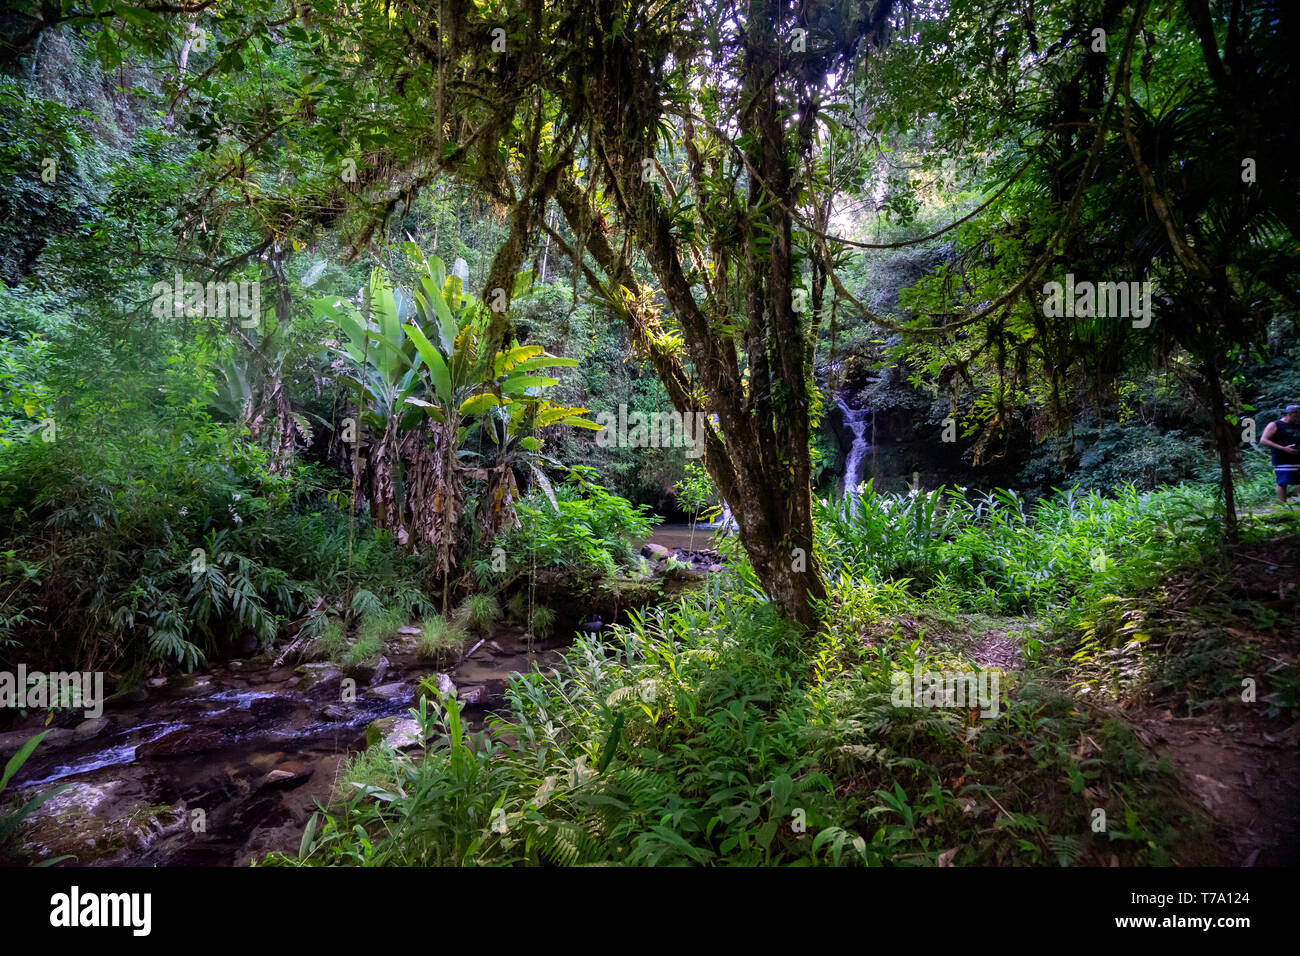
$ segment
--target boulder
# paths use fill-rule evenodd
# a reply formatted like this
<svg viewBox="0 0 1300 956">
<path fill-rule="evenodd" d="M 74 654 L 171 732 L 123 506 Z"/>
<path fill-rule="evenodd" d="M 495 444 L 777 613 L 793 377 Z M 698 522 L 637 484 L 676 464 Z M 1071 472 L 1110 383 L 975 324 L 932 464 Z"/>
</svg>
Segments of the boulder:
<svg viewBox="0 0 1300 956">
<path fill-rule="evenodd" d="M 107 729 L 109 722 L 105 717 L 85 719 L 73 729 L 73 738 L 77 743 L 94 738 Z"/>
<path fill-rule="evenodd" d="M 346 667 L 346 673 L 360 685 L 369 685 L 375 683 L 381 683 L 389 665 L 386 657 L 382 657 L 375 661 L 365 660 L 351 664 Z M 384 665 L 381 671 L 380 664 Z"/>
<path fill-rule="evenodd" d="M 211 676 L 207 675 L 194 676 L 185 674 L 176 674 L 169 680 L 163 692 L 164 696 L 172 700 L 186 700 L 205 695 L 212 692 L 213 688 Z"/>
<path fill-rule="evenodd" d="M 299 667 L 297 671 L 300 676 L 300 682 L 297 689 L 311 699 L 320 700 L 339 697 L 342 673 L 339 669 L 328 664 L 308 664 Z"/>
<path fill-rule="evenodd" d="M 38 747 L 37 752 L 43 749 L 50 749 L 67 746 L 75 741 L 73 729 L 62 727 L 55 727 L 50 729 Z"/>
<path fill-rule="evenodd" d="M 280 765 L 268 773 L 263 779 L 261 784 L 263 789 L 286 789 L 298 786 L 312 776 L 314 768 L 304 762 L 292 761 Z"/>
<path fill-rule="evenodd" d="M 345 722 L 351 719 L 352 713 L 346 706 L 339 704 L 330 704 L 323 708 L 320 714 L 321 719 L 330 722 Z"/>
<path fill-rule="evenodd" d="M 641 549 L 641 554 L 645 557 L 652 560 L 657 561 L 663 560 L 671 556 L 672 552 L 666 547 L 650 542 L 646 542 Z"/>
<path fill-rule="evenodd" d="M 154 805 L 141 799 L 139 792 L 121 779 L 96 783 L 75 781 L 38 808 L 28 819 L 20 838 L 22 854 L 33 862 L 49 861 L 67 855 L 73 856 L 75 864 L 125 861 L 162 839 L 180 832 L 187 826 L 189 819 L 183 805 Z"/>
<path fill-rule="evenodd" d="M 387 700 L 398 700 L 410 695 L 410 686 L 404 682 L 398 681 L 371 687 L 368 693 Z"/>
<path fill-rule="evenodd" d="M 37 727 L 32 729 L 12 731 L 0 735 L 0 769 L 3 769 L 3 763 L 20 749 L 30 739 L 45 731 L 46 735 L 33 753 L 33 757 L 76 741 L 75 731 L 69 728 L 57 727 L 51 728 Z"/>
<path fill-rule="evenodd" d="M 422 699 L 427 700 L 430 706 L 435 704 L 441 705 L 443 697 L 448 694 L 456 696 L 458 692 L 456 685 L 446 673 L 436 673 L 430 675 L 413 687 L 413 697 L 412 706 L 418 706 Z"/>
<path fill-rule="evenodd" d="M 284 716 L 292 712 L 299 705 L 293 699 L 279 695 L 253 699 L 249 704 L 249 710 L 256 717 L 262 719 L 271 719 Z"/>
<path fill-rule="evenodd" d="M 19 730 L 0 734 L 0 760 L 4 760 L 14 754 L 32 737 L 36 736 L 41 730 Z M 38 751 L 43 744 L 38 745 Z"/>
<path fill-rule="evenodd" d="M 423 741 L 419 725 L 415 719 L 410 717 L 393 716 L 375 719 L 366 727 L 365 738 L 367 746 L 381 745 L 396 750 L 408 749 L 422 745 Z"/>
<path fill-rule="evenodd" d="M 225 711 L 217 713 L 205 718 L 205 722 L 208 727 L 228 731 L 236 731 L 248 729 L 257 723 L 257 718 L 248 710 L 237 708 L 231 708 Z"/>
</svg>

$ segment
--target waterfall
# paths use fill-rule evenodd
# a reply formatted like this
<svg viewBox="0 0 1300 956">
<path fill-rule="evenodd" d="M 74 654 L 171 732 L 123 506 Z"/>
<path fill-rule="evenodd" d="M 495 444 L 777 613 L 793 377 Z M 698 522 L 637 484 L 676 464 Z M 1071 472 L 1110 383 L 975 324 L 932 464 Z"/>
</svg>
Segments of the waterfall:
<svg viewBox="0 0 1300 956">
<path fill-rule="evenodd" d="M 869 408 L 856 409 L 849 407 L 841 396 L 837 402 L 843 414 L 845 424 L 853 436 L 852 443 L 846 457 L 844 480 L 845 496 L 854 491 L 863 483 L 865 458 L 871 447 L 867 434 L 870 412 Z"/>
<path fill-rule="evenodd" d="M 701 524 L 704 527 L 715 530 L 721 530 L 734 531 L 738 530 L 738 525 L 732 514 L 729 504 L 723 499 L 721 507 L 721 513 L 716 521 L 706 524 Z"/>
</svg>

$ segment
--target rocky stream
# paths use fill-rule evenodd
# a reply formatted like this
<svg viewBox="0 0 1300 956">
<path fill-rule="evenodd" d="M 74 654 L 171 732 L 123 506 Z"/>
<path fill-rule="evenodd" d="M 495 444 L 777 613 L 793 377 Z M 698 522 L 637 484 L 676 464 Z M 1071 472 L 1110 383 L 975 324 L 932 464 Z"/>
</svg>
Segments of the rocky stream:
<svg viewBox="0 0 1300 956">
<path fill-rule="evenodd" d="M 338 784 L 341 764 L 350 753 L 382 741 L 399 748 L 415 745 L 416 722 L 409 716 L 426 679 L 457 696 L 470 729 L 481 732 L 493 711 L 504 710 L 504 692 L 512 674 L 555 666 L 572 637 L 559 635 L 530 644 L 521 626 L 496 625 L 484 639 L 468 643 L 465 657 L 436 667 L 417 653 L 418 624 L 410 624 L 389 638 L 381 659 L 350 670 L 329 662 L 279 663 L 284 643 L 185 673 L 153 677 L 129 693 L 108 701 L 99 717 L 69 723 L 66 715 L 54 725 L 3 795 L 24 800 L 51 788 L 64 788 L 30 815 L 21 834 L 22 851 L 28 862 L 57 861 L 59 865 L 247 865 L 273 851 L 297 851 L 305 825 L 319 803 L 328 803 Z M 646 543 L 644 553 L 661 573 L 670 566 L 696 578 L 720 567 L 716 552 L 708 550 L 709 528 L 687 536 L 677 526 Z M 0 765 L 46 726 L 47 713 L 33 711 L 0 733 Z"/>
</svg>

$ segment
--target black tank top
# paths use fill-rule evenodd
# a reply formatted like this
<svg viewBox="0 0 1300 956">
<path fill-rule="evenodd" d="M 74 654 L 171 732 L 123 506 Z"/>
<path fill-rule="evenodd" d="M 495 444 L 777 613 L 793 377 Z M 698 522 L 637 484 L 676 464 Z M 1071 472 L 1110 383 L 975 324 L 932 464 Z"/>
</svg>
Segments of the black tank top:
<svg viewBox="0 0 1300 956">
<path fill-rule="evenodd" d="M 1290 424 L 1282 419 L 1273 423 L 1276 427 L 1271 440 L 1280 445 L 1300 445 L 1300 426 Z M 1270 448 L 1273 466 L 1300 464 L 1300 454 L 1285 452 Z"/>
</svg>

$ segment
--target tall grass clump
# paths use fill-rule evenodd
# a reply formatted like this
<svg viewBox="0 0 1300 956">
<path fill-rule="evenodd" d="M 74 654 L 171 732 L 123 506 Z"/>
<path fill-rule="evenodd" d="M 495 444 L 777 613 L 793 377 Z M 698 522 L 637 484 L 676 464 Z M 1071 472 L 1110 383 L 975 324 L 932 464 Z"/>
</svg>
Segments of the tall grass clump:
<svg viewBox="0 0 1300 956">
<path fill-rule="evenodd" d="M 455 613 L 455 622 L 471 633 L 480 636 L 487 634 L 491 627 L 501 616 L 500 604 L 493 595 L 484 593 L 467 595 L 458 606 Z"/>
<path fill-rule="evenodd" d="M 355 666 L 377 657 L 383 653 L 388 639 L 405 623 L 406 616 L 400 608 L 385 608 L 381 607 L 367 614 L 362 618 L 353 641 L 342 655 L 341 663 L 350 666 Z"/>
<path fill-rule="evenodd" d="M 424 660 L 437 660 L 459 654 L 463 649 L 468 637 L 465 630 L 457 623 L 435 615 L 424 622 L 417 644 L 417 652 Z"/>
<path fill-rule="evenodd" d="M 556 619 L 556 614 L 551 608 L 543 606 L 537 606 L 533 610 L 529 623 L 529 631 L 539 638 L 545 639 L 553 633 Z"/>
</svg>

